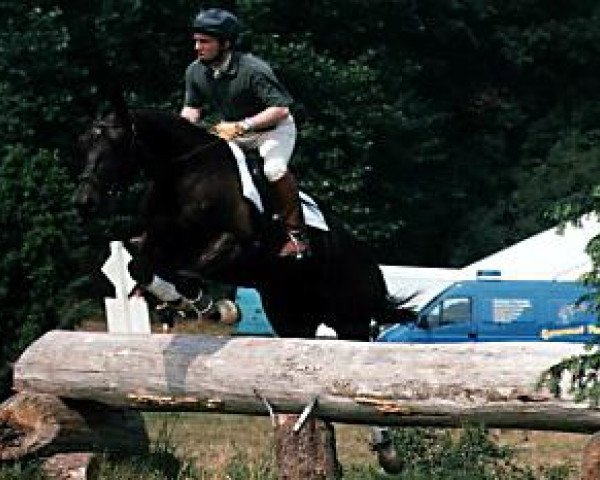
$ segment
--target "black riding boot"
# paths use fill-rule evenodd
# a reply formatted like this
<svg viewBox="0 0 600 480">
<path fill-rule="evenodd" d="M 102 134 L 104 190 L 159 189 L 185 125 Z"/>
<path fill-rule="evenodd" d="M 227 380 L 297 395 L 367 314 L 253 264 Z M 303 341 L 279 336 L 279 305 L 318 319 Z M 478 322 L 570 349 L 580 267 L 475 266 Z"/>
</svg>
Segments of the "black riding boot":
<svg viewBox="0 0 600 480">
<path fill-rule="evenodd" d="M 310 254 L 310 247 L 307 235 L 299 198 L 298 191 L 294 178 L 290 172 L 286 172 L 284 176 L 277 181 L 269 183 L 273 197 L 273 203 L 275 211 L 282 220 L 286 233 L 287 239 L 279 251 L 278 256 L 283 257 L 288 257 L 292 256 L 298 259 L 302 258 Z"/>
</svg>

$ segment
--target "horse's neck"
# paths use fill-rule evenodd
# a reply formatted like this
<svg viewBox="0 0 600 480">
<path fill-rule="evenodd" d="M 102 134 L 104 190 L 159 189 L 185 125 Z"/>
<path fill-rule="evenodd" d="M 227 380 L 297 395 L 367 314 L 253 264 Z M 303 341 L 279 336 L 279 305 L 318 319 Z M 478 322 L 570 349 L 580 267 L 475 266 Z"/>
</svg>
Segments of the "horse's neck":
<svg viewBox="0 0 600 480">
<path fill-rule="evenodd" d="M 171 115 L 157 112 L 143 112 L 136 115 L 135 123 L 146 153 L 153 157 L 154 167 L 160 167 L 158 163 L 167 165 L 188 154 L 195 150 L 201 149 L 203 145 L 207 145 L 216 139 L 204 130 L 189 123 L 184 119 L 175 115 Z"/>
</svg>

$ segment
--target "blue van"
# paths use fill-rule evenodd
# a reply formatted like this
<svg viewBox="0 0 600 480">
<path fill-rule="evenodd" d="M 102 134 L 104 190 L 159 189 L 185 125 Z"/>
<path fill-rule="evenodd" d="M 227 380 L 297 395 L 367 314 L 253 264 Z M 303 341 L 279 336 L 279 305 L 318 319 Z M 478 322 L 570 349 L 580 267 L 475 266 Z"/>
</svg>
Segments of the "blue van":
<svg viewBox="0 0 600 480">
<path fill-rule="evenodd" d="M 595 310 L 596 303 L 592 295 L 595 290 L 578 282 L 499 280 L 474 280 L 454 283 L 419 310 L 416 322 L 408 325 L 395 325 L 385 330 L 378 336 L 377 341 L 411 343 L 485 342 L 526 341 L 588 342 L 600 333 L 598 314 Z"/>
</svg>

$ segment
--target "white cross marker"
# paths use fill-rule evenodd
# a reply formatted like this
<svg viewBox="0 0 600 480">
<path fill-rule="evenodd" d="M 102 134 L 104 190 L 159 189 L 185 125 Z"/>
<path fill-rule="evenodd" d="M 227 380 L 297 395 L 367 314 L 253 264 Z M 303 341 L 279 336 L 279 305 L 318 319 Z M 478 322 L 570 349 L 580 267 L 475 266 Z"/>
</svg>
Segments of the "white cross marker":
<svg viewBox="0 0 600 480">
<path fill-rule="evenodd" d="M 111 241 L 110 245 L 111 253 L 101 270 L 115 286 L 116 298 L 105 298 L 105 305 L 108 328 L 109 333 L 151 333 L 149 312 L 147 304 L 143 297 L 139 296 L 128 297 L 136 283 L 130 275 L 127 266 L 133 257 L 124 247 L 122 241 Z"/>
</svg>

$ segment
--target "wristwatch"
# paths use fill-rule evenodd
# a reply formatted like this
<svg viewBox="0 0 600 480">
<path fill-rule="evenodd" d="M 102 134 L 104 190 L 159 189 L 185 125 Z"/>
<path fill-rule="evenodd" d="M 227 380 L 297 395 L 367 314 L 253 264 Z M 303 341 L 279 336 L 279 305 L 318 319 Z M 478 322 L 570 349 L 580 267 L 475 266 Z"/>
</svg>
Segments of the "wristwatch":
<svg viewBox="0 0 600 480">
<path fill-rule="evenodd" d="M 240 127 L 241 126 L 244 133 L 246 133 L 252 131 L 253 127 L 252 121 L 248 118 L 244 118 L 240 123 Z"/>
</svg>

